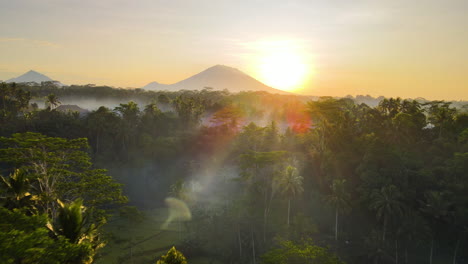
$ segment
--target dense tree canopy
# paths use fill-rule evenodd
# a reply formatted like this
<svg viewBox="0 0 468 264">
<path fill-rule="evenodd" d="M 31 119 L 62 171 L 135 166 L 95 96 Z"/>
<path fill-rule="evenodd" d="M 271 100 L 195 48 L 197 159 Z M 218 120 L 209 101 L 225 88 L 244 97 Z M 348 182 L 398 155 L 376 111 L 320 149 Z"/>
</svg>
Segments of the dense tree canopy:
<svg viewBox="0 0 468 264">
<path fill-rule="evenodd" d="M 58 87 L 48 86 L 30 86 L 2 83 L 0 97 L 0 163 L 2 208 L 1 250 L 10 262 L 36 263 L 40 257 L 51 263 L 64 263 L 66 256 L 81 263 L 92 260 L 102 245 L 101 232 L 104 219 L 125 200 L 121 187 L 132 203 L 111 220 L 142 223 L 144 217 L 136 210 L 164 212 L 164 198 L 171 196 L 182 201 L 191 212 L 192 221 L 174 223 L 178 238 L 167 242 L 182 250 L 189 260 L 204 257 L 222 263 L 459 263 L 467 259 L 468 208 L 468 114 L 465 107 L 455 107 L 451 102 L 381 98 L 379 105 L 370 106 L 348 98 L 317 98 L 292 95 L 274 95 L 262 92 L 245 92 L 236 94 L 208 89 L 200 91 L 154 92 L 85 86 Z M 52 102 L 87 104 L 92 98 L 87 114 L 59 111 Z M 132 250 L 130 255 L 121 255 L 122 261 L 137 258 Z M 119 244 L 119 240 L 111 237 L 109 245 Z M 40 108 L 45 102 L 47 96 L 49 108 Z M 130 241 L 129 248 L 139 243 Z"/>
</svg>

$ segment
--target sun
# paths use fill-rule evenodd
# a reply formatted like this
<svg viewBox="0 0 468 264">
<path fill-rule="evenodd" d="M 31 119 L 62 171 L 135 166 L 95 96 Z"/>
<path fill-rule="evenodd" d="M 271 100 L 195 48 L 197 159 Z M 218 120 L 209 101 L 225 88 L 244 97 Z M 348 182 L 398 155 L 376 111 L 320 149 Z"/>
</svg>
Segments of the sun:
<svg viewBox="0 0 468 264">
<path fill-rule="evenodd" d="M 256 45 L 257 53 L 255 65 L 258 79 L 271 87 L 287 91 L 294 91 L 302 89 L 308 80 L 311 74 L 311 67 L 307 62 L 308 56 L 291 41 L 276 41 L 272 42 L 262 42 Z"/>
</svg>

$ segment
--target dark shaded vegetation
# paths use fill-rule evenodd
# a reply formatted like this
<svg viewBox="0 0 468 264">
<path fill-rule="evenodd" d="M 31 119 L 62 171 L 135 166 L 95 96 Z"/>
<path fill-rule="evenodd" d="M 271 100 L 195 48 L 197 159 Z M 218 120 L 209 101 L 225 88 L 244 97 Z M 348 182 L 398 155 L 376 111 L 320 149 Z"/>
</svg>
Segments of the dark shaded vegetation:
<svg viewBox="0 0 468 264">
<path fill-rule="evenodd" d="M 2 254 L 15 261 L 18 256 L 28 260 L 19 263 L 36 263 L 28 248 L 34 248 L 49 263 L 76 263 L 91 262 L 103 243 L 98 239 L 104 219 L 123 219 L 138 225 L 145 216 L 138 211 L 162 208 L 165 196 L 179 198 L 190 208 L 193 220 L 176 224 L 181 238 L 174 242 L 189 260 L 201 256 L 224 263 L 466 263 L 468 259 L 468 114 L 464 108 L 454 108 L 450 103 L 441 101 L 421 102 L 396 98 L 384 99 L 375 107 L 356 103 L 348 98 L 338 99 L 324 97 L 317 100 L 291 95 L 274 95 L 262 92 L 229 93 L 207 89 L 201 91 L 153 92 L 95 87 L 69 87 L 63 88 L 0 84 L 0 172 L 3 176 L 0 236 Z M 100 106 L 86 115 L 55 110 L 61 102 L 73 98 L 122 101 L 112 107 Z M 125 199 L 114 181 L 121 183 L 130 205 L 109 216 Z M 47 107 L 40 110 L 31 100 L 46 97 Z"/>
</svg>

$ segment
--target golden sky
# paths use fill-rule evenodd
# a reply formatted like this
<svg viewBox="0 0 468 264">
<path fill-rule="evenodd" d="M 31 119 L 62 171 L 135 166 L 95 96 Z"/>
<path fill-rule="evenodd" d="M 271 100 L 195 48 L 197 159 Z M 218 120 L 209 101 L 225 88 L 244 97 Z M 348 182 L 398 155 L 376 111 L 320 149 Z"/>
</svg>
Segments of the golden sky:
<svg viewBox="0 0 468 264">
<path fill-rule="evenodd" d="M 32 69 L 68 84 L 103 84 L 121 87 L 140 87 L 152 81 L 163 83 L 174 83 L 219 63 L 235 67 L 268 84 L 282 89 L 295 88 L 297 92 L 306 94 L 340 96 L 361 94 L 408 97 L 415 98 L 468 100 L 468 0 L 399 0 L 365 1 L 333 0 L 321 1 L 231 0 L 141 0 L 137 1 L 123 0 L 17 0 L 1 2 L 0 10 L 0 81 L 12 78 Z"/>
</svg>

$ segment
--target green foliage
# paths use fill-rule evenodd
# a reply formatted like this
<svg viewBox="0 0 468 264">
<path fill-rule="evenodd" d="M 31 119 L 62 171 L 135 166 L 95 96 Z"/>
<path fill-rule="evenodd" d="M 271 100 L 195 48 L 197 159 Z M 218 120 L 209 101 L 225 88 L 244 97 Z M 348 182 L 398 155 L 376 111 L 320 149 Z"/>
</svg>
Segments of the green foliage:
<svg viewBox="0 0 468 264">
<path fill-rule="evenodd" d="M 56 95 L 52 93 L 47 96 L 46 99 L 45 103 L 48 110 L 52 110 L 59 106 L 61 103 Z"/>
<path fill-rule="evenodd" d="M 68 139 L 47 137 L 37 133 L 14 134 L 11 138 L 0 137 L 0 162 L 9 166 L 16 168 L 8 177 L 1 177 L 0 189 L 5 206 L 0 208 L 4 223 L 0 223 L 0 238 L 4 244 L 2 248 L 7 263 L 91 263 L 97 250 L 104 245 L 100 240 L 99 229 L 105 221 L 103 208 L 126 200 L 118 184 L 110 177 L 106 175 L 104 170 L 93 169 L 88 155 L 85 151 L 88 147 L 85 139 L 67 140 Z M 90 207 L 90 211 L 84 206 L 83 202 Z"/>
<path fill-rule="evenodd" d="M 15 84 L 1 83 L 0 90 L 0 120 L 5 121 L 9 119 L 13 118 L 21 111 L 28 107 L 29 102 L 31 98 L 30 93 L 21 89 Z"/>
<path fill-rule="evenodd" d="M 325 197 L 326 202 L 330 205 L 335 209 L 335 240 L 338 240 L 338 229 L 339 213 L 347 213 L 351 208 L 350 199 L 350 195 L 346 189 L 346 179 L 334 179 L 330 187 L 331 189 L 331 193 Z"/>
<path fill-rule="evenodd" d="M 80 264 L 85 263 L 91 263 L 92 247 L 89 243 L 84 243 L 78 244 L 72 243 L 66 238 L 60 235 L 54 238 L 49 236 L 50 231 L 46 227 L 47 219 L 47 215 L 28 215 L 18 209 L 11 211 L 5 208 L 0 207 L 0 254 L 2 263 L 34 263 L 49 264 L 72 263 Z"/>
<path fill-rule="evenodd" d="M 157 264 L 187 264 L 187 261 L 183 254 L 174 247 L 172 247 L 167 253 L 167 254 L 162 256 L 156 263 Z"/>
<path fill-rule="evenodd" d="M 292 241 L 284 240 L 279 242 L 278 248 L 273 249 L 269 251 L 262 256 L 262 263 L 265 264 L 344 264 L 338 257 L 331 253 L 325 248 L 314 245 L 311 241 L 304 241 L 300 243 L 295 243 Z"/>
<path fill-rule="evenodd" d="M 86 151 L 88 147 L 86 139 L 75 139 L 69 140 L 61 138 L 47 137 L 41 134 L 28 132 L 21 134 L 15 134 L 10 138 L 0 137 L 0 162 L 4 162 L 29 173 L 28 179 L 35 188 L 38 199 L 39 206 L 48 213 L 55 212 L 57 207 L 56 199 L 67 201 L 72 201 L 79 197 L 83 197 L 85 205 L 99 207 L 113 203 L 121 203 L 127 200 L 122 194 L 119 184 L 115 183 L 113 179 L 105 174 L 106 170 L 92 169 L 90 159 Z"/>
<path fill-rule="evenodd" d="M 284 151 L 260 152 L 250 151 L 240 156 L 240 165 L 242 169 L 249 170 L 255 170 L 260 169 L 267 168 L 271 166 L 281 165 L 281 163 L 285 163 L 287 161 L 287 157 L 288 153 Z M 247 171 L 244 172 L 247 173 Z"/>
<path fill-rule="evenodd" d="M 97 233 L 98 229 L 103 223 L 103 221 L 96 223 L 91 223 L 90 215 L 82 204 L 82 200 L 79 199 L 68 204 L 58 201 L 60 207 L 55 224 L 57 228 L 52 228 L 55 232 L 67 238 L 72 243 L 80 244 L 87 240 L 95 250 L 103 245 L 99 241 L 99 237 Z"/>
<path fill-rule="evenodd" d="M 392 185 L 389 186 L 385 186 L 380 189 L 372 191 L 371 198 L 369 209 L 376 211 L 376 215 L 378 220 L 383 220 L 382 240 L 385 241 L 386 234 L 388 221 L 395 218 L 400 216 L 403 214 L 404 206 L 403 202 L 401 200 L 402 196 L 396 186 Z"/>
<path fill-rule="evenodd" d="M 331 191 L 331 193 L 330 194 L 326 196 L 326 201 L 334 208 L 341 212 L 346 212 L 351 208 L 350 199 L 351 198 L 349 192 L 347 192 L 346 187 L 346 180 L 344 179 L 334 179 L 330 187 Z"/>
<path fill-rule="evenodd" d="M 303 180 L 302 176 L 298 175 L 298 171 L 295 167 L 288 165 L 285 169 L 285 170 L 280 173 L 280 175 L 277 180 L 279 188 L 280 188 L 281 192 L 285 194 L 288 198 L 294 197 L 300 194 L 304 191 L 302 184 Z"/>
<path fill-rule="evenodd" d="M 175 109 L 182 122 L 190 127 L 194 125 L 197 125 L 200 121 L 201 116 L 206 108 L 203 105 L 203 104 L 199 98 L 192 97 L 184 98 L 181 96 L 177 96 L 172 102 L 172 104 Z"/>
<path fill-rule="evenodd" d="M 119 209 L 119 215 L 124 218 L 129 220 L 130 223 L 135 224 L 142 222 L 144 220 L 144 216 L 143 214 L 137 207 L 133 206 L 124 206 Z"/>
<path fill-rule="evenodd" d="M 0 190 L 3 190 L 2 194 L 5 195 L 0 199 L 4 200 L 4 207 L 11 209 L 18 208 L 27 208 L 34 209 L 34 202 L 37 198 L 37 195 L 32 195 L 30 192 L 32 188 L 26 172 L 22 170 L 16 169 L 10 176 L 6 178 L 0 175 L 1 180 L 0 185 L 1 186 Z"/>
<path fill-rule="evenodd" d="M 116 129 L 119 122 L 118 116 L 108 108 L 103 106 L 92 112 L 87 116 L 86 125 L 90 135 L 90 142 L 92 142 L 94 147 L 94 151 L 97 155 L 101 151 L 103 146 L 107 148 L 108 152 L 112 142 L 109 142 L 110 137 L 112 137 Z"/>
<path fill-rule="evenodd" d="M 466 248 L 468 206 L 468 114 L 460 107 L 462 102 L 426 102 L 396 98 L 382 98 L 376 107 L 356 103 L 350 98 L 337 99 L 325 97 L 315 99 L 294 95 L 276 95 L 260 92 L 243 92 L 236 94 L 208 89 L 200 91 L 152 92 L 139 89 L 116 89 L 89 85 L 60 88 L 45 83 L 41 85 L 2 84 L 0 96 L 0 140 L 1 204 L 12 212 L 19 208 L 25 216 L 43 216 L 51 225 L 46 240 L 55 243 L 62 240 L 71 243 L 59 230 L 65 231 L 74 242 L 93 224 L 98 227 L 104 215 L 125 199 L 116 180 L 123 183 L 134 204 L 141 208 L 159 206 L 168 194 L 190 201 L 193 219 L 181 228 L 180 240 L 186 235 L 183 251 L 187 254 L 206 254 L 225 263 L 253 263 L 270 247 L 274 237 L 281 233 L 290 239 L 314 237 L 321 244 L 329 244 L 349 263 L 380 262 L 417 263 L 426 262 L 428 254 L 436 260 L 456 262 L 468 257 L 462 249 Z M 119 104 L 115 109 L 101 107 L 87 115 L 68 114 L 48 109 L 42 110 L 29 102 L 31 98 L 42 100 L 52 93 L 65 102 L 75 98 L 111 101 Z M 135 207 L 122 208 L 119 216 L 137 224 L 141 217 Z M 59 213 L 66 214 L 70 227 L 63 229 L 58 220 Z M 85 239 L 79 245 L 88 247 L 91 256 L 96 245 Z M 195 189 L 197 180 L 201 186 L 188 197 L 184 197 L 189 185 Z M 113 177 L 91 165 L 91 160 L 100 167 L 109 168 Z M 84 207 L 76 206 L 80 198 Z M 42 134 L 20 132 L 34 131 Z"/>
<path fill-rule="evenodd" d="M 242 110 L 237 107 L 231 106 L 227 106 L 213 114 L 213 115 L 210 120 L 210 123 L 214 126 L 219 127 L 225 129 L 226 132 L 237 132 L 238 128 L 239 128 L 239 124 L 243 116 Z"/>
</svg>

